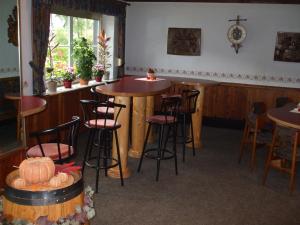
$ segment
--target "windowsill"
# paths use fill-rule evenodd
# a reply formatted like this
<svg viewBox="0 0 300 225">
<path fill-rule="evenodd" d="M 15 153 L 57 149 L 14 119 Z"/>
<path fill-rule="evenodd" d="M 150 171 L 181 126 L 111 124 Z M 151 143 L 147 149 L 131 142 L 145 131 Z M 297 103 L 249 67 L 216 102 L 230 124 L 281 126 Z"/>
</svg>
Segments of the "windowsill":
<svg viewBox="0 0 300 225">
<path fill-rule="evenodd" d="M 45 95 L 44 93 L 44 96 L 49 96 L 56 95 L 60 94 L 74 91 L 78 90 L 95 86 L 108 83 L 114 81 L 112 80 L 108 80 L 100 82 L 96 82 L 95 80 L 90 80 L 92 81 L 89 81 L 88 85 L 81 85 L 78 83 L 72 84 L 72 88 L 66 88 L 63 86 L 61 86 L 57 87 L 57 91 L 55 92 L 49 92 L 47 88 Z"/>
</svg>

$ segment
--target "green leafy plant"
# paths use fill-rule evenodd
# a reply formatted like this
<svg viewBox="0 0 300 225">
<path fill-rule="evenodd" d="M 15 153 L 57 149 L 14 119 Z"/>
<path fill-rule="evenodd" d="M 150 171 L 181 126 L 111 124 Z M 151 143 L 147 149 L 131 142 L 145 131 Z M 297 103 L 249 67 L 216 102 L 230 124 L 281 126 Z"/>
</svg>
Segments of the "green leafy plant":
<svg viewBox="0 0 300 225">
<path fill-rule="evenodd" d="M 94 60 L 96 60 L 93 50 L 91 46 L 88 42 L 87 39 L 82 37 L 74 42 L 73 56 L 74 56 L 77 72 L 80 78 L 84 80 L 90 80 L 92 76 L 92 69 Z"/>
</svg>

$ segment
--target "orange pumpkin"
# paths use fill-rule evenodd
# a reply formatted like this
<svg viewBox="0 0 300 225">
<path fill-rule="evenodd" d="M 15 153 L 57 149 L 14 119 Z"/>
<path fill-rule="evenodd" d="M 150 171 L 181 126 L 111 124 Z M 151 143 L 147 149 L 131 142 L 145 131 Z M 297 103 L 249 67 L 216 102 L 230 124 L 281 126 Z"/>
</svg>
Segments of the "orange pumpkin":
<svg viewBox="0 0 300 225">
<path fill-rule="evenodd" d="M 62 184 L 61 178 L 59 176 L 55 176 L 51 178 L 49 182 L 50 186 L 56 188 L 61 186 Z"/>
<path fill-rule="evenodd" d="M 66 173 L 61 172 L 57 174 L 57 178 L 58 176 L 63 184 L 64 183 L 68 181 L 68 174 Z"/>
<path fill-rule="evenodd" d="M 20 164 L 19 168 L 19 172 L 20 178 L 24 179 L 25 180 L 27 184 L 35 184 L 40 183 L 47 182 L 54 176 L 55 170 L 55 166 L 53 160 L 48 157 L 38 157 L 34 158 L 30 158 L 26 159 Z"/>
<path fill-rule="evenodd" d="M 20 178 L 17 178 L 13 181 L 12 186 L 17 189 L 21 189 L 25 187 L 26 185 L 26 181 L 24 179 Z"/>
</svg>

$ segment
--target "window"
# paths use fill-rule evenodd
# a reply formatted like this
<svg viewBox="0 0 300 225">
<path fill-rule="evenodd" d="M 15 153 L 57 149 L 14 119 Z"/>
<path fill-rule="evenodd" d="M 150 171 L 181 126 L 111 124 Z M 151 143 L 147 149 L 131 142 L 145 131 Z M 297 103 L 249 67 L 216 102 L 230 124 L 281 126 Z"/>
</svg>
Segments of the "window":
<svg viewBox="0 0 300 225">
<path fill-rule="evenodd" d="M 73 44 L 75 40 L 80 38 L 84 36 L 93 47 L 97 57 L 97 38 L 99 33 L 100 27 L 100 20 L 95 20 L 83 18 L 67 16 L 55 14 L 51 14 L 50 23 L 50 34 L 48 52 L 46 62 L 46 68 L 53 68 L 54 72 L 60 70 L 69 66 L 73 66 L 73 61 L 72 54 Z M 50 73 L 47 73 L 46 79 L 50 79 Z M 60 76 L 56 74 L 58 78 Z M 50 52 L 49 48 L 52 49 Z"/>
</svg>

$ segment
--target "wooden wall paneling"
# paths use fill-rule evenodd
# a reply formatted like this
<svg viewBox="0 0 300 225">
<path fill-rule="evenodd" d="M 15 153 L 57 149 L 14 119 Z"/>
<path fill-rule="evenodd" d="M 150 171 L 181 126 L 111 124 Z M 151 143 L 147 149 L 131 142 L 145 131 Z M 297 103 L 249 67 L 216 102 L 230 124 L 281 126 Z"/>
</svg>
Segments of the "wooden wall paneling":
<svg viewBox="0 0 300 225">
<path fill-rule="evenodd" d="M 15 169 L 13 166 L 19 166 L 20 162 L 25 158 L 25 153 L 24 149 L 17 149 L 19 150 L 14 150 L 4 155 L 0 155 L 0 192 L 1 194 L 1 189 L 4 188 L 6 176 L 12 171 Z"/>
<path fill-rule="evenodd" d="M 80 99 L 92 99 L 92 95 L 90 93 L 90 87 L 80 89 L 54 95 L 48 95 L 44 97 L 47 102 L 47 106 L 45 110 L 38 114 L 30 116 L 25 119 L 26 123 L 26 128 L 27 142 L 28 148 L 36 144 L 36 141 L 28 136 L 30 132 L 51 128 L 71 120 L 72 116 L 78 116 L 83 120 L 83 113 L 80 104 Z M 49 141 L 52 137 L 47 137 L 42 141 Z"/>
</svg>

